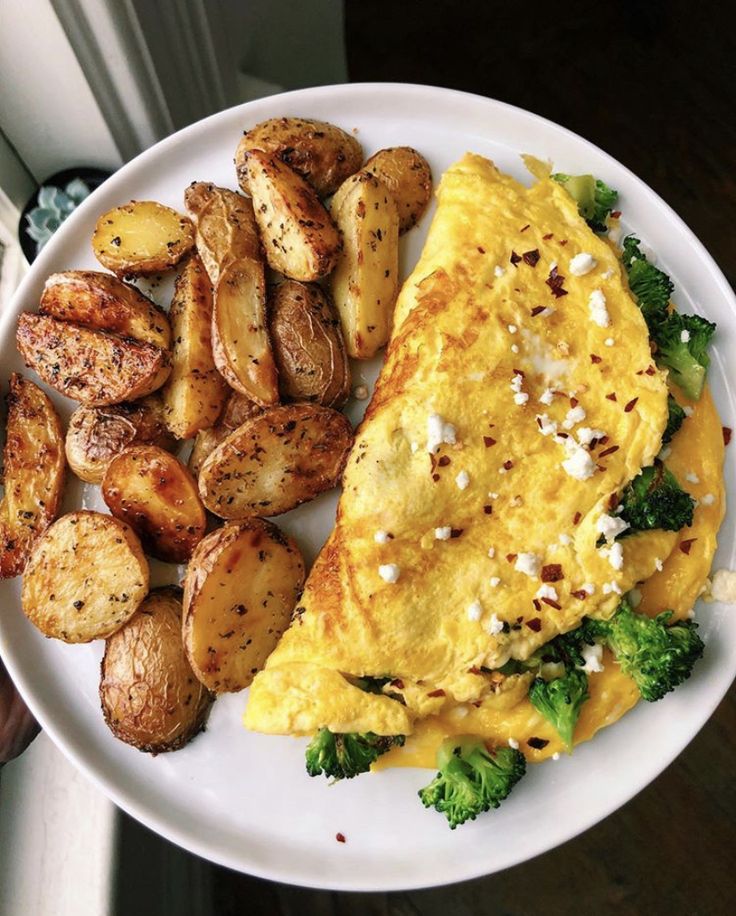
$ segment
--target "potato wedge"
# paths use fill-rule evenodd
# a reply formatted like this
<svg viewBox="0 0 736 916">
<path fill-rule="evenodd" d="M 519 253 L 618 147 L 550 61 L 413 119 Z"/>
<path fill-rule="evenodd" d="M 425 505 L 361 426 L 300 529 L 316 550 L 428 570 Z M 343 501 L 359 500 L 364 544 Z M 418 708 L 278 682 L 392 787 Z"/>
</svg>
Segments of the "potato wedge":
<svg viewBox="0 0 736 916">
<path fill-rule="evenodd" d="M 257 150 L 251 150 L 246 155 L 245 164 L 256 218 L 269 266 L 290 278 L 305 281 L 317 280 L 327 275 L 334 268 L 340 248 L 340 238 L 336 227 L 311 186 L 299 175 L 279 159 Z"/>
<path fill-rule="evenodd" d="M 349 356 L 360 359 L 371 358 L 389 339 L 393 310 L 398 292 L 398 248 L 399 220 L 396 202 L 384 185 L 372 173 L 361 171 L 347 180 L 331 200 L 331 212 L 342 234 L 343 247 L 334 272 L 330 278 L 330 287 L 341 321 L 344 338 Z"/>
<path fill-rule="evenodd" d="M 43 315 L 24 313 L 19 318 L 16 338 L 17 346 L 27 366 L 35 371 L 46 384 L 68 397 L 90 406 L 106 406 L 144 397 L 162 386 L 172 369 L 169 352 L 152 345 L 114 336 L 101 331 L 84 328 Z"/>
<path fill-rule="evenodd" d="M 402 235 L 416 224 L 424 212 L 431 197 L 432 189 L 432 176 L 430 166 L 424 157 L 411 147 L 396 147 L 381 150 L 371 156 L 364 166 L 365 170 L 375 175 L 392 193 L 397 203 L 399 216 L 399 230 Z"/>
<path fill-rule="evenodd" d="M 107 407 L 97 407 L 81 406 L 73 412 L 68 425 L 65 446 L 67 461 L 75 475 L 86 482 L 101 484 L 108 463 L 127 446 L 142 443 L 155 445 L 165 449 L 172 449 L 176 442 L 166 426 L 162 401 L 157 393 L 139 401 Z"/>
<path fill-rule="evenodd" d="M 212 426 L 220 415 L 227 396 L 227 385 L 215 366 L 212 349 L 212 315 L 213 305 L 211 283 L 200 259 L 195 253 L 187 261 L 177 280 L 169 314 L 174 340 L 172 352 L 172 371 L 162 391 L 167 426 L 178 439 L 190 438 L 200 430 Z"/>
<path fill-rule="evenodd" d="M 218 425 L 209 429 L 204 429 L 197 433 L 187 464 L 188 469 L 194 478 L 198 480 L 202 465 L 206 459 L 211 453 L 232 431 L 221 425 Z"/>
<path fill-rule="evenodd" d="M 112 209 L 98 217 L 92 240 L 92 245 L 95 256 L 102 265 L 119 276 L 144 276 L 166 271 L 172 268 L 195 246 L 194 228 L 189 219 L 171 208 L 154 201 L 131 201 L 126 204 Z"/>
<path fill-rule="evenodd" d="M 102 495 L 113 516 L 129 524 L 140 538 L 145 552 L 154 557 L 172 563 L 186 562 L 206 531 L 206 515 L 198 495 L 196 483 L 184 465 L 173 455 L 153 445 L 137 445 L 126 448 L 109 463 L 102 482 Z"/>
<path fill-rule="evenodd" d="M 283 117 L 262 122 L 245 132 L 236 150 L 235 162 L 238 179 L 243 190 L 249 194 L 246 159 L 248 152 L 258 150 L 277 157 L 305 179 L 322 198 L 333 194 L 344 180 L 360 169 L 363 156 L 362 149 L 356 138 L 330 123 L 308 119 Z"/>
<path fill-rule="evenodd" d="M 223 426 L 231 431 L 236 429 L 248 420 L 263 413 L 264 409 L 253 401 L 238 392 L 232 391 L 224 408 L 218 424 Z"/>
<path fill-rule="evenodd" d="M 290 510 L 338 484 L 353 440 L 353 431 L 347 418 L 333 409 L 316 405 L 295 404 L 271 408 L 259 416 L 247 421 L 216 447 L 202 465 L 199 476 L 199 491 L 205 506 L 221 518 L 234 519 L 256 514 L 271 516 Z"/>
<path fill-rule="evenodd" d="M 40 302 L 40 312 L 63 321 L 75 323 L 84 327 L 106 331 L 166 349 L 171 346 L 171 331 L 168 318 L 164 312 L 132 285 L 123 282 L 115 276 L 97 271 L 78 271 L 73 270 L 53 274 L 47 279 Z"/>
<path fill-rule="evenodd" d="M 183 635 L 186 652 L 195 674 L 208 689 L 217 693 L 238 691 L 248 686 L 286 629 L 304 583 L 304 563 L 296 543 L 273 524 L 258 518 L 250 518 L 241 522 L 227 525 L 211 533 L 200 543 L 189 564 L 184 582 L 184 612 Z"/>
<path fill-rule="evenodd" d="M 268 307 L 269 327 L 274 355 L 279 375 L 279 386 L 282 397 L 289 400 L 314 402 L 337 408 L 343 405 L 349 396 L 351 384 L 350 370 L 338 316 L 321 287 L 287 279 L 272 290 Z"/>
<path fill-rule="evenodd" d="M 99 693 L 105 721 L 115 737 L 143 751 L 155 754 L 180 749 L 203 729 L 213 697 L 197 679 L 188 661 L 182 645 L 182 605 L 180 588 L 169 587 L 152 590 L 132 618 L 107 640 L 102 661 Z"/>
<path fill-rule="evenodd" d="M 188 463 L 188 467 L 194 478 L 198 478 L 201 467 L 208 455 L 234 430 L 248 420 L 263 413 L 263 408 L 239 393 L 232 391 L 219 420 L 214 427 L 202 430 L 197 434 Z"/>
<path fill-rule="evenodd" d="M 35 542 L 57 516 L 63 494 L 65 471 L 62 426 L 53 405 L 47 395 L 32 382 L 15 373 L 10 376 L 10 387 L 7 397 L 8 411 L 6 440 L 3 457 L 5 494 L 0 503 L 0 578 L 10 578 L 23 572 Z"/>
<path fill-rule="evenodd" d="M 24 613 L 44 635 L 71 643 L 83 643 L 109 636 L 123 625 L 135 612 L 148 591 L 149 570 L 140 542 L 130 526 L 113 517 L 92 511 L 80 510 L 63 516 L 48 528 L 37 544 L 26 568 L 22 584 L 21 600 Z"/>
</svg>

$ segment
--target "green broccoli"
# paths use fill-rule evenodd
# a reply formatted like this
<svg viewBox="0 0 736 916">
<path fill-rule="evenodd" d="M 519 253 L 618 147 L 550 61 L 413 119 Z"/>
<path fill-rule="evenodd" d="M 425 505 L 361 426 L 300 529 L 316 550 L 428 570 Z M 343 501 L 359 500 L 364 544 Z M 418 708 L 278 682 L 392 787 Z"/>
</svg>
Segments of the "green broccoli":
<svg viewBox="0 0 736 916">
<path fill-rule="evenodd" d="M 656 345 L 655 359 L 658 363 L 670 369 L 673 380 L 687 396 L 696 400 L 701 396 L 710 362 L 707 348 L 716 328 L 715 324 L 698 315 L 683 315 L 677 312 L 669 312 L 664 320 L 658 321 L 649 334 Z"/>
<path fill-rule="evenodd" d="M 566 670 L 564 675 L 549 681 L 537 676 L 532 684 L 529 693 L 529 698 L 532 704 L 555 728 L 569 750 L 572 746 L 573 733 L 583 704 L 589 699 L 587 674 L 575 666 Z"/>
<path fill-rule="evenodd" d="M 473 820 L 480 813 L 499 806 L 526 771 L 526 759 L 520 751 L 504 745 L 490 750 L 481 739 L 473 736 L 447 738 L 440 747 L 437 756 L 438 774 L 430 784 L 418 792 L 424 807 L 432 807 L 445 815 L 452 830 L 468 820 Z"/>
<path fill-rule="evenodd" d="M 342 734 L 334 733 L 323 727 L 313 738 L 306 750 L 306 766 L 309 776 L 317 776 L 321 773 L 336 780 L 354 777 L 369 770 L 372 763 L 380 756 L 395 746 L 403 746 L 405 739 L 403 735 L 389 736 L 379 736 L 371 732 Z"/>
<path fill-rule="evenodd" d="M 591 175 L 568 176 L 562 173 L 554 173 L 552 178 L 563 185 L 577 203 L 580 214 L 594 231 L 601 233 L 607 231 L 606 220 L 617 200 L 619 193 Z"/>
<path fill-rule="evenodd" d="M 697 624 L 690 620 L 681 621 L 668 626 L 672 611 L 665 611 L 654 618 L 634 612 L 625 599 L 614 616 L 608 621 L 587 620 L 586 627 L 588 633 L 604 642 L 614 654 L 622 670 L 636 682 L 643 699 L 652 702 L 660 699 L 688 678 L 696 661 L 703 655 L 704 645 L 697 633 Z"/>
<path fill-rule="evenodd" d="M 675 531 L 692 524 L 694 507 L 694 501 L 690 494 L 681 489 L 675 476 L 658 460 L 654 465 L 642 470 L 640 474 L 629 483 L 622 493 L 622 510 L 619 516 L 630 525 L 630 529 L 625 534 L 641 531 L 656 529 Z"/>
<path fill-rule="evenodd" d="M 686 415 L 684 410 L 670 393 L 668 396 L 668 418 L 666 427 L 662 437 L 662 445 L 664 446 L 668 444 L 679 430 L 683 423 Z"/>
<path fill-rule="evenodd" d="M 631 234 L 624 239 L 622 247 L 622 261 L 628 275 L 629 285 L 647 322 L 651 332 L 653 323 L 666 318 L 670 297 L 674 289 L 674 285 L 668 275 L 649 262 L 639 248 L 640 240 Z"/>
</svg>

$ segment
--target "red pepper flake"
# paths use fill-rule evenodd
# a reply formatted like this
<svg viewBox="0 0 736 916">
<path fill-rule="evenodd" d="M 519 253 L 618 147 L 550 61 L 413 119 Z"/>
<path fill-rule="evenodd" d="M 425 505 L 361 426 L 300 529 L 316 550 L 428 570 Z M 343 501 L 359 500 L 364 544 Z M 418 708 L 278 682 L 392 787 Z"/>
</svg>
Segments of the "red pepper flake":
<svg viewBox="0 0 736 916">
<path fill-rule="evenodd" d="M 549 287 L 553 295 L 557 298 L 567 295 L 568 291 L 563 288 L 565 277 L 559 273 L 557 267 L 554 267 L 550 272 L 548 278 L 544 281 Z"/>
<path fill-rule="evenodd" d="M 571 591 L 571 595 L 579 600 L 586 600 L 588 596 L 588 592 L 583 589 Z"/>
<path fill-rule="evenodd" d="M 617 444 L 606 449 L 599 453 L 599 458 L 603 458 L 608 456 L 618 451 L 620 447 Z"/>
<path fill-rule="evenodd" d="M 481 675 L 482 673 L 481 669 L 477 666 L 472 666 L 469 670 L 468 668 L 468 673 L 475 675 Z"/>
<path fill-rule="evenodd" d="M 561 438 L 565 439 L 570 438 L 569 434 L 564 432 L 561 432 L 557 434 L 559 438 Z"/>
<path fill-rule="evenodd" d="M 427 693 L 427 697 L 444 697 L 446 694 L 444 689 L 439 688 Z"/>
<path fill-rule="evenodd" d="M 730 444 L 732 437 L 732 429 L 723 425 L 722 431 L 724 446 L 728 446 Z"/>
<path fill-rule="evenodd" d="M 692 538 L 681 541 L 679 545 L 680 550 L 686 555 L 689 555 L 691 550 L 692 545 L 698 538 Z"/>
<path fill-rule="evenodd" d="M 494 446 L 496 444 L 497 440 L 496 440 L 490 436 L 483 436 L 484 445 L 487 448 Z"/>
<path fill-rule="evenodd" d="M 546 604 L 552 607 L 557 610 L 561 610 L 561 605 L 556 601 L 552 599 L 544 596 L 541 600 Z"/>
<path fill-rule="evenodd" d="M 531 309 L 531 317 L 535 317 L 541 313 L 545 310 L 545 306 L 536 306 Z"/>
<path fill-rule="evenodd" d="M 612 493 L 608 500 L 608 509 L 612 510 L 616 509 L 619 503 L 619 497 L 617 493 Z"/>
<path fill-rule="evenodd" d="M 568 244 L 568 240 L 566 239 L 560 241 L 560 245 L 562 246 L 566 246 Z"/>
<path fill-rule="evenodd" d="M 595 440 L 597 444 L 604 445 L 609 441 L 609 435 L 605 435 L 600 438 L 601 439 Z"/>
<path fill-rule="evenodd" d="M 576 397 L 572 396 L 569 399 L 571 407 L 574 408 L 579 405 L 579 401 Z"/>
<path fill-rule="evenodd" d="M 515 266 L 522 260 L 521 256 L 516 253 L 516 252 L 512 250 L 510 258 L 510 263 Z"/>
<path fill-rule="evenodd" d="M 654 366 L 650 365 L 645 371 L 645 373 L 649 376 L 653 376 L 656 372 L 656 370 Z"/>
<path fill-rule="evenodd" d="M 541 582 L 555 582 L 564 579 L 564 573 L 561 564 L 547 564 L 542 567 L 541 572 Z"/>
<path fill-rule="evenodd" d="M 546 241 L 551 239 L 553 236 L 553 232 L 552 234 L 551 232 L 546 234 L 541 238 Z"/>
<path fill-rule="evenodd" d="M 621 215 L 621 211 L 619 210 L 613 210 L 610 215 L 614 219 L 619 219 Z"/>
<path fill-rule="evenodd" d="M 539 602 L 539 598 L 532 598 L 532 603 L 534 606 L 534 610 L 538 613 L 542 610 L 542 606 Z"/>
<path fill-rule="evenodd" d="M 596 468 L 599 472 L 604 472 L 606 471 L 606 467 L 599 464 L 598 465 L 597 463 Z"/>
<path fill-rule="evenodd" d="M 609 400 L 615 402 L 617 401 L 617 397 L 615 392 L 611 392 L 604 397 Z"/>
<path fill-rule="evenodd" d="M 626 404 L 623 411 L 627 413 L 632 411 L 638 401 L 638 397 L 635 397 Z"/>
<path fill-rule="evenodd" d="M 481 700 L 477 700 L 473 702 L 472 705 L 477 708 L 480 708 L 482 704 L 482 702 Z"/>
<path fill-rule="evenodd" d="M 493 506 L 489 504 L 488 505 L 484 505 L 483 510 L 486 515 L 491 515 L 493 512 Z"/>
<path fill-rule="evenodd" d="M 596 354 L 592 353 L 590 355 L 591 362 L 594 364 L 598 364 L 602 362 L 602 358 Z"/>
<path fill-rule="evenodd" d="M 636 373 L 637 376 L 641 376 L 644 374 L 644 370 L 638 370 Z"/>
<path fill-rule="evenodd" d="M 532 618 L 532 619 L 525 621 L 525 625 L 534 632 L 539 632 L 541 629 L 541 620 L 538 618 Z"/>
<path fill-rule="evenodd" d="M 464 529 L 460 528 L 452 528 L 451 531 L 451 538 L 454 539 L 459 538 L 463 533 Z"/>
<path fill-rule="evenodd" d="M 525 263 L 534 268 L 540 259 L 540 254 L 538 249 L 534 249 L 523 253 L 522 257 Z"/>
<path fill-rule="evenodd" d="M 390 681 L 390 686 L 396 687 L 398 689 L 404 689 L 404 681 L 399 678 L 395 678 Z"/>
<path fill-rule="evenodd" d="M 525 378 L 525 372 L 517 368 L 513 368 L 513 374 Z"/>
<path fill-rule="evenodd" d="M 512 460 L 506 460 L 503 465 L 504 469 L 508 471 L 509 470 L 513 468 L 514 464 Z"/>
<path fill-rule="evenodd" d="M 477 246 L 478 253 L 485 254 L 485 249 L 481 246 Z"/>
<path fill-rule="evenodd" d="M 451 458 L 446 455 L 442 455 L 439 459 L 437 463 L 439 467 L 445 467 L 451 464 Z"/>
<path fill-rule="evenodd" d="M 530 224 L 527 224 L 518 231 L 522 232 L 525 232 L 530 226 Z"/>
<path fill-rule="evenodd" d="M 346 838 L 344 834 L 340 832 L 338 832 L 335 837 L 338 843 L 346 843 Z"/>
<path fill-rule="evenodd" d="M 573 519 L 573 525 L 576 526 L 578 525 L 582 517 L 581 513 L 579 511 L 574 514 Z"/>
<path fill-rule="evenodd" d="M 534 736 L 529 738 L 527 742 L 528 746 L 534 749 L 541 750 L 545 748 L 550 742 L 546 739 L 539 738 Z"/>
<path fill-rule="evenodd" d="M 515 553 L 511 553 L 506 555 L 506 558 L 507 562 L 511 563 L 515 561 L 516 560 L 518 555 Z"/>
<path fill-rule="evenodd" d="M 440 479 L 440 475 L 436 473 L 432 475 L 432 479 L 434 482 L 438 482 Z"/>
</svg>

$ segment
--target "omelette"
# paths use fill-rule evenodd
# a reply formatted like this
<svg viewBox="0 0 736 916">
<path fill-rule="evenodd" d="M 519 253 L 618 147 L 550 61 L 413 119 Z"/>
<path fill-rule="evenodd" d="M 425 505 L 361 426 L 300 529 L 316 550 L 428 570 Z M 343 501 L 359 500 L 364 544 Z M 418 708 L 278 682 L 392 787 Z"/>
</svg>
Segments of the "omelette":
<svg viewBox="0 0 736 916">
<path fill-rule="evenodd" d="M 707 388 L 698 400 L 685 398 L 653 358 L 649 330 L 615 245 L 589 227 L 564 184 L 533 162 L 537 180 L 528 188 L 479 155 L 467 154 L 441 178 L 436 212 L 423 253 L 398 297 L 386 360 L 347 464 L 335 527 L 314 565 L 290 627 L 252 684 L 245 714 L 246 728 L 272 734 L 310 736 L 325 730 L 336 735 L 402 736 L 386 746 L 374 766 L 434 767 L 438 748 L 451 735 L 475 735 L 489 747 L 510 746 L 532 762 L 567 749 L 561 734 L 530 699 L 531 659 L 544 660 L 545 648 L 588 621 L 610 621 L 625 598 L 640 616 L 672 612 L 667 622 L 686 621 L 707 579 L 724 510 L 722 426 Z M 588 690 L 573 732 L 575 744 L 615 721 L 641 698 L 640 687 L 604 644 L 584 653 Z M 669 473 L 692 498 L 691 523 L 680 530 L 629 530 L 621 515 L 621 496 L 646 467 Z M 685 409 L 684 429 L 663 449 L 671 389 Z"/>
</svg>

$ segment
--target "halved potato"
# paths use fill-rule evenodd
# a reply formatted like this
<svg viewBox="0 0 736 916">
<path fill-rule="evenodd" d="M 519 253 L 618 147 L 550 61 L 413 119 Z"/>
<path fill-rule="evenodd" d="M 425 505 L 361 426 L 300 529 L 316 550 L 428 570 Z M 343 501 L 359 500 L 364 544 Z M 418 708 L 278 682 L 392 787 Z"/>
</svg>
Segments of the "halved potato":
<svg viewBox="0 0 736 916">
<path fill-rule="evenodd" d="M 304 584 L 304 563 L 296 543 L 273 524 L 258 518 L 250 518 L 213 531 L 198 546 L 190 562 L 184 582 L 184 612 L 183 635 L 186 652 L 195 674 L 208 689 L 217 693 L 237 691 L 246 688 L 263 665 L 287 626 Z"/>
<path fill-rule="evenodd" d="M 139 401 L 107 407 L 80 406 L 72 414 L 68 424 L 65 447 L 68 464 L 77 477 L 89 483 L 100 484 L 110 461 L 125 448 L 131 445 L 143 443 L 155 445 L 167 449 L 172 449 L 176 442 L 166 426 L 162 401 L 157 393 Z"/>
<path fill-rule="evenodd" d="M 6 442 L 3 455 L 5 495 L 0 502 L 0 578 L 10 578 L 23 572 L 35 542 L 57 516 L 63 493 L 65 468 L 62 427 L 57 414 L 48 396 L 32 382 L 15 373 L 10 376 L 10 386 L 7 398 L 8 409 Z"/>
<path fill-rule="evenodd" d="M 334 268 L 340 248 L 340 238 L 336 228 L 313 188 L 299 175 L 279 159 L 257 150 L 251 150 L 246 155 L 245 162 L 248 178 L 248 185 L 253 201 L 255 218 L 260 232 L 269 266 L 290 278 L 305 281 L 317 280 L 327 275 Z"/>
<path fill-rule="evenodd" d="M 398 206 L 400 234 L 403 234 L 415 225 L 424 212 L 431 197 L 432 187 L 432 176 L 428 161 L 412 147 L 396 147 L 381 150 L 376 153 L 366 162 L 364 169 L 375 175 L 393 194 Z"/>
<path fill-rule="evenodd" d="M 220 414 L 227 396 L 227 385 L 215 366 L 212 348 L 212 316 L 213 306 L 211 283 L 200 259 L 195 253 L 187 261 L 177 280 L 169 314 L 174 340 L 172 352 L 172 371 L 162 391 L 167 426 L 178 439 L 193 437 L 199 430 L 213 426 Z"/>
<path fill-rule="evenodd" d="M 219 424 L 231 431 L 236 429 L 248 420 L 260 415 L 264 412 L 264 408 L 245 396 L 236 391 L 232 391 L 226 403 L 219 421 Z"/>
<path fill-rule="evenodd" d="M 68 397 L 87 405 L 104 406 L 138 399 L 151 393 L 163 385 L 171 370 L 170 356 L 168 352 L 152 345 L 114 336 L 101 331 L 84 328 L 43 315 L 24 313 L 19 318 L 16 337 L 17 346 L 27 366 L 35 371 L 46 384 Z"/>
<path fill-rule="evenodd" d="M 202 465 L 199 476 L 199 492 L 206 507 L 222 518 L 234 519 L 256 514 L 270 516 L 287 511 L 338 484 L 353 440 L 353 431 L 346 417 L 333 409 L 316 405 L 296 404 L 271 408 L 259 416 L 247 421 L 216 447 Z"/>
<path fill-rule="evenodd" d="M 116 738 L 141 750 L 155 754 L 179 749 L 204 728 L 207 713 L 213 698 L 195 676 L 182 645 L 182 613 L 181 588 L 168 587 L 152 590 L 132 618 L 107 640 L 101 665 L 100 698 L 105 721 Z"/>
<path fill-rule="evenodd" d="M 187 469 L 175 456 L 153 445 L 137 445 L 126 448 L 109 463 L 102 482 L 102 495 L 112 514 L 130 525 L 140 538 L 146 553 L 165 561 L 175 563 L 186 562 L 206 531 L 206 515 L 198 495 L 196 483 Z"/>
<path fill-rule="evenodd" d="M 370 172 L 362 171 L 347 180 L 331 200 L 331 212 L 342 234 L 343 248 L 330 282 L 333 298 L 341 319 L 343 334 L 349 356 L 360 359 L 370 358 L 388 341 L 393 311 L 398 291 L 398 247 L 399 221 L 397 205 L 390 191 Z"/>
<path fill-rule="evenodd" d="M 40 303 L 40 312 L 63 321 L 76 323 L 85 327 L 110 332 L 154 345 L 167 350 L 171 344 L 171 331 L 166 314 L 136 288 L 111 275 L 97 271 L 72 271 L 51 274 L 46 282 Z"/>
<path fill-rule="evenodd" d="M 269 326 L 274 354 L 279 374 L 279 387 L 283 398 L 298 401 L 310 401 L 337 408 L 343 405 L 349 396 L 351 384 L 350 370 L 338 316 L 321 287 L 287 279 L 272 290 L 268 306 Z"/>
<path fill-rule="evenodd" d="M 44 635 L 71 643 L 83 643 L 111 635 L 133 615 L 148 591 L 149 570 L 140 542 L 130 526 L 110 516 L 95 512 L 80 510 L 63 516 L 48 528 L 35 547 L 24 574 L 21 596 L 23 612 Z"/>
<path fill-rule="evenodd" d="M 197 433 L 187 464 L 188 469 L 194 478 L 198 480 L 202 465 L 211 452 L 233 431 L 219 424 L 209 429 L 204 429 Z"/>
<path fill-rule="evenodd" d="M 245 192 L 249 194 L 246 158 L 249 151 L 259 150 L 277 157 L 288 165 L 311 185 L 320 197 L 330 196 L 346 178 L 360 169 L 362 161 L 362 149 L 356 138 L 330 123 L 308 119 L 284 117 L 263 121 L 245 132 L 237 148 L 235 162 L 239 182 Z"/>
<path fill-rule="evenodd" d="M 232 431 L 236 429 L 249 419 L 262 414 L 264 409 L 236 391 L 232 391 L 222 414 L 217 424 L 211 428 L 202 430 L 197 434 L 188 463 L 188 468 L 194 477 L 198 478 L 201 467 L 207 457 Z"/>
<path fill-rule="evenodd" d="M 126 204 L 112 209 L 98 217 L 92 240 L 92 245 L 95 256 L 102 265 L 120 276 L 142 276 L 162 272 L 172 268 L 195 246 L 194 228 L 189 219 L 171 208 L 154 201 L 131 201 Z"/>
</svg>

